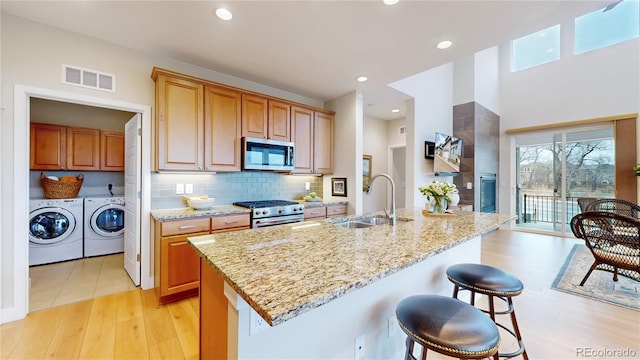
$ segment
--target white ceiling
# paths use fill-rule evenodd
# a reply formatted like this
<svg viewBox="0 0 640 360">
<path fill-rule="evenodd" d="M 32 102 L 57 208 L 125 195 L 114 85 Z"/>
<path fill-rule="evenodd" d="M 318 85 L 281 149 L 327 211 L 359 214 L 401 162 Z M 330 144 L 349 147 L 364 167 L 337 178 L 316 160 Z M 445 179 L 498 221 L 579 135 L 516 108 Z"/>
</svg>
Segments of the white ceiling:
<svg viewBox="0 0 640 360">
<path fill-rule="evenodd" d="M 392 6 L 384 5 L 381 0 L 339 1 L 26 1 L 4 1 L 0 2 L 3 12 L 142 51 L 175 59 L 323 101 L 333 99 L 357 89 L 363 91 L 366 114 L 383 119 L 394 119 L 404 116 L 404 101 L 409 97 L 385 85 L 437 66 L 558 23 L 569 21 L 575 17 L 604 6 L 613 1 L 520 1 L 402 1 Z M 234 20 L 226 22 L 219 19 L 213 13 L 219 6 L 233 11 Z M 455 44 L 447 50 L 437 50 L 434 45 L 445 38 Z M 357 84 L 355 77 L 366 75 L 370 81 Z M 390 113 L 391 108 L 401 108 L 400 114 Z"/>
</svg>

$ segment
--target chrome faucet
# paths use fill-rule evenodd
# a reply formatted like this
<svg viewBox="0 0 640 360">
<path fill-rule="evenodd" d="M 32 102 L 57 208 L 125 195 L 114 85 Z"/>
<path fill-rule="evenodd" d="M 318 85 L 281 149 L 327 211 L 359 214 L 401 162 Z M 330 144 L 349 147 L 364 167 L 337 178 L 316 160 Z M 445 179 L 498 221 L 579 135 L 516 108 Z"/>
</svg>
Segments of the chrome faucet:
<svg viewBox="0 0 640 360">
<path fill-rule="evenodd" d="M 383 177 L 389 180 L 391 187 L 391 212 L 388 212 L 386 208 L 384 210 L 387 217 L 390 221 L 391 225 L 396 225 L 396 209 L 395 194 L 396 190 L 395 188 L 395 184 L 393 180 L 389 175 L 384 173 L 380 173 L 372 177 L 367 188 L 366 194 L 369 194 L 371 190 L 371 186 L 375 180 L 379 177 Z"/>
</svg>

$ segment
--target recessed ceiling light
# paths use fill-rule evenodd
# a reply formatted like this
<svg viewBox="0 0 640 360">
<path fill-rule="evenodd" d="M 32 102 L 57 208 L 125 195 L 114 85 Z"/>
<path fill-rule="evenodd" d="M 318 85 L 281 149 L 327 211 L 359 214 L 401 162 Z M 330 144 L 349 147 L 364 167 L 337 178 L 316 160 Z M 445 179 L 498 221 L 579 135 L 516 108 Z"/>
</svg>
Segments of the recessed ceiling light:
<svg viewBox="0 0 640 360">
<path fill-rule="evenodd" d="M 437 44 L 437 48 L 440 49 L 444 49 L 449 48 L 452 44 L 452 42 L 447 40 L 443 41 L 442 41 Z"/>
<path fill-rule="evenodd" d="M 398 0 L 383 0 L 384 4 L 389 5 L 394 5 L 398 3 L 400 1 Z"/>
<path fill-rule="evenodd" d="M 217 8 L 215 12 L 218 17 L 223 20 L 231 20 L 233 17 L 232 13 L 228 10 L 223 8 Z"/>
<path fill-rule="evenodd" d="M 393 113 L 397 113 L 401 111 L 398 109 L 392 109 L 391 112 Z"/>
<path fill-rule="evenodd" d="M 361 76 L 356 79 L 356 80 L 360 82 L 364 82 L 368 80 L 369 79 L 365 76 Z"/>
</svg>

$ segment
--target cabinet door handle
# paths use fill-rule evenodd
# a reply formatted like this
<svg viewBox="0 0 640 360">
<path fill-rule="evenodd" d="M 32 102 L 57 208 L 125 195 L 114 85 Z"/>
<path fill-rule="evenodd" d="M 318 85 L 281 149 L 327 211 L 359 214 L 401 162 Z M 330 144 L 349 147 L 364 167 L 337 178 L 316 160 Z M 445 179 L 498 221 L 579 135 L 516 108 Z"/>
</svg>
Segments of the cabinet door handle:
<svg viewBox="0 0 640 360">
<path fill-rule="evenodd" d="M 239 222 L 236 220 L 234 221 L 225 221 L 225 225 L 234 224 Z"/>
<path fill-rule="evenodd" d="M 177 229 L 182 230 L 194 228 L 196 227 L 193 225 L 183 225 L 185 226 L 181 226 Z"/>
</svg>

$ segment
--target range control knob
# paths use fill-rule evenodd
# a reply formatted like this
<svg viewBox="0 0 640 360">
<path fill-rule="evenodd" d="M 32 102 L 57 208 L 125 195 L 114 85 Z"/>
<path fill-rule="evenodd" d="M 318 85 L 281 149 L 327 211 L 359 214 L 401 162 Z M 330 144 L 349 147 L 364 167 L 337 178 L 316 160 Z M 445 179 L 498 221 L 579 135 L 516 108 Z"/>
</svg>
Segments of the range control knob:
<svg viewBox="0 0 640 360">
<path fill-rule="evenodd" d="M 280 209 L 279 208 L 278 213 L 282 214 L 280 213 L 283 213 L 283 209 Z"/>
<path fill-rule="evenodd" d="M 263 210 L 262 213 L 264 215 L 268 214 L 268 211 L 267 210 Z"/>
</svg>

